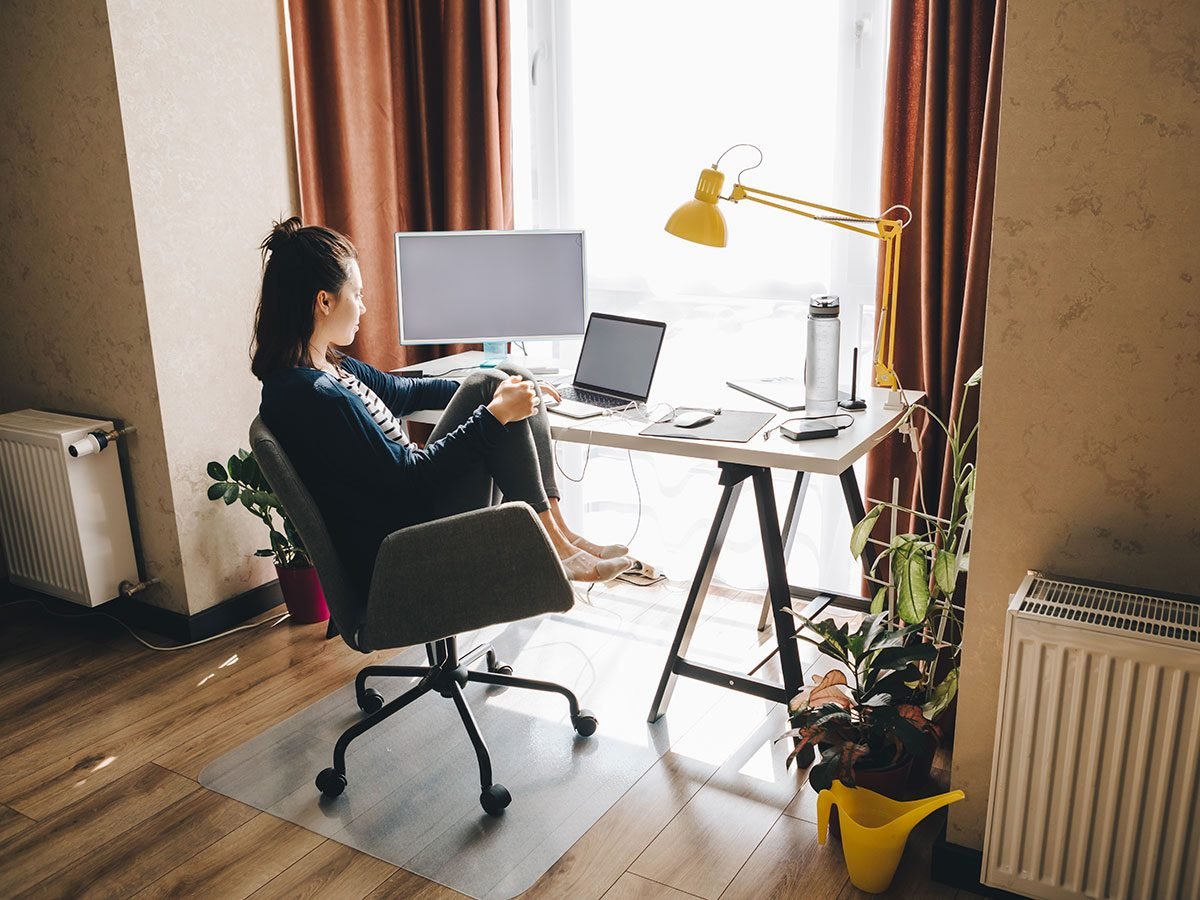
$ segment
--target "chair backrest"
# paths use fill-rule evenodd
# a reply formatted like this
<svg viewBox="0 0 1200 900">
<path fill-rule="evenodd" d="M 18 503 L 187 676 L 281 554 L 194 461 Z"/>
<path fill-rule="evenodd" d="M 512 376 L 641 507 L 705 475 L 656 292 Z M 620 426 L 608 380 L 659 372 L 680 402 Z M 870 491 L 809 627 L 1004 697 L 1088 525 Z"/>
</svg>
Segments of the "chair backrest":
<svg viewBox="0 0 1200 900">
<path fill-rule="evenodd" d="M 358 651 L 356 635 L 365 615 L 366 599 L 354 591 L 317 506 L 275 437 L 257 416 L 249 429 L 251 446 L 260 470 L 295 526 L 316 569 L 334 623 L 345 642 Z"/>
</svg>

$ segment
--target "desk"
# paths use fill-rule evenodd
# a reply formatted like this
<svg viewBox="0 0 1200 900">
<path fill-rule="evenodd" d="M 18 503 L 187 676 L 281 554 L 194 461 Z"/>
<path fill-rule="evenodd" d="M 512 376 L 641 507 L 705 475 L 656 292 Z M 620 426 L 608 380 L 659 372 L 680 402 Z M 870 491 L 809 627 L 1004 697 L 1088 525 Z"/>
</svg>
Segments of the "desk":
<svg viewBox="0 0 1200 900">
<path fill-rule="evenodd" d="M 614 416 L 578 421 L 550 413 L 552 437 L 561 441 L 711 460 L 717 463 L 722 492 L 650 713 L 651 723 L 665 713 L 678 677 L 688 677 L 785 704 L 803 687 L 794 619 L 786 610 L 795 598 L 806 602 L 800 612 L 811 619 L 831 604 L 859 610 L 868 608 L 863 598 L 840 597 L 788 584 L 786 561 L 810 478 L 813 474 L 836 476 L 840 480 L 851 521 L 856 523 L 865 514 L 864 503 L 852 465 L 896 428 L 903 411 L 884 408 L 888 390 L 871 388 L 865 395 L 868 409 L 851 414 L 855 423 L 835 437 L 795 443 L 774 433 L 767 441 L 757 435 L 745 444 L 639 435 L 646 424 Z M 784 684 L 753 677 L 766 660 L 744 674 L 694 662 L 686 656 L 742 488 L 747 481 L 753 482 L 769 588 L 763 618 L 772 616 Z M 787 413 L 732 389 L 725 388 L 679 399 L 679 404 L 717 406 L 721 408 L 771 411 L 776 413 L 766 429 L 798 414 Z M 771 473 L 774 468 L 797 472 L 782 531 L 775 501 Z M 434 410 L 413 414 L 412 421 L 436 423 L 439 414 Z M 449 370 L 449 357 L 444 367 L 434 368 L 437 363 L 422 363 L 426 371 Z M 921 393 L 908 391 L 905 398 L 910 404 L 920 399 Z M 864 552 L 864 567 L 873 562 L 873 551 Z"/>
</svg>

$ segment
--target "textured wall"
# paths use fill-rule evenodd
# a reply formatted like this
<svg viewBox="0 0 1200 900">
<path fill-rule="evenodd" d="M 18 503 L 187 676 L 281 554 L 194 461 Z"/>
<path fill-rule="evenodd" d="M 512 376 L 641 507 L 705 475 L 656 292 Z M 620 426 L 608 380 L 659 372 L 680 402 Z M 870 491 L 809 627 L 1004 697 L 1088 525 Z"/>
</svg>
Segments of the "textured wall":
<svg viewBox="0 0 1200 900">
<path fill-rule="evenodd" d="M 277 0 L 207 0 L 203 3 L 146 4 L 131 0 L 109 0 L 109 13 L 145 294 L 189 610 L 192 614 L 274 577 L 269 561 L 252 558 L 253 549 L 267 545 L 265 527 L 240 507 L 230 509 L 206 499 L 205 463 L 248 445 L 247 432 L 258 406 L 259 386 L 249 371 L 248 348 L 260 271 L 258 245 L 274 220 L 286 217 L 297 207 L 281 6 Z"/>
<path fill-rule="evenodd" d="M 123 418 L 140 429 L 127 440 L 141 543 L 147 569 L 165 582 L 145 597 L 152 602 L 182 611 L 186 604 L 171 486 L 164 443 L 107 18 L 103 0 L 62 0 L 39 3 L 0 4 L 0 211 L 0 412 L 29 407 L 56 408 Z"/>
<path fill-rule="evenodd" d="M 1200 190 L 1200 5 L 1193 0 L 1143 0 L 1135 8 L 1120 0 L 1084 4 L 1074 0 L 1009 0 L 992 258 L 986 328 L 977 505 L 958 729 L 954 757 L 954 781 L 969 797 L 950 809 L 950 841 L 982 847 L 998 691 L 1005 606 L 1027 568 L 1155 588 L 1200 593 L 1200 453 L 1200 250 L 1195 223 Z"/>
</svg>

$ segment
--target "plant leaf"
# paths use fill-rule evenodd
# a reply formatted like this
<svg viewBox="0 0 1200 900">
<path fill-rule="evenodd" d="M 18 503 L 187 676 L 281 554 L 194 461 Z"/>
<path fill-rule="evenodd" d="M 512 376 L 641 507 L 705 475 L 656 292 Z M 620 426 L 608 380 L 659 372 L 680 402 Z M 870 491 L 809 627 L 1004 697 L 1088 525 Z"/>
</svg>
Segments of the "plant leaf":
<svg viewBox="0 0 1200 900">
<path fill-rule="evenodd" d="M 873 661 L 873 667 L 880 671 L 900 670 L 915 662 L 933 660 L 937 654 L 936 648 L 932 644 L 922 643 L 914 646 L 889 647 L 880 651 Z"/>
<path fill-rule="evenodd" d="M 793 715 L 805 709 L 830 704 L 836 704 L 846 709 L 850 708 L 850 700 L 843 689 L 848 685 L 845 676 L 840 670 L 832 669 L 823 676 L 813 676 L 814 685 L 800 691 L 789 705 L 789 710 Z"/>
<path fill-rule="evenodd" d="M 957 693 L 959 671 L 957 667 L 948 673 L 942 681 L 934 690 L 929 700 L 922 708 L 924 715 L 931 720 L 947 709 Z"/>
<path fill-rule="evenodd" d="M 854 526 L 850 541 L 850 548 L 853 558 L 857 560 L 867 545 L 870 534 L 876 522 L 884 510 L 884 505 L 876 505 Z"/>
<path fill-rule="evenodd" d="M 224 494 L 224 501 L 226 505 L 230 505 L 238 499 L 239 493 L 239 488 L 236 483 L 230 482 L 226 487 Z"/>
<path fill-rule="evenodd" d="M 251 487 L 256 490 L 261 490 L 261 479 L 256 461 L 253 456 L 246 456 L 241 460 L 240 469 L 241 479 Z"/>
<path fill-rule="evenodd" d="M 964 499 L 964 505 L 968 515 L 973 516 L 974 506 L 974 500 L 976 481 L 976 470 L 972 469 L 968 479 L 967 487 Z"/>
<path fill-rule="evenodd" d="M 228 476 L 224 467 L 219 462 L 211 461 L 207 465 L 207 474 L 216 481 L 224 482 L 228 480 Z"/>
<path fill-rule="evenodd" d="M 888 588 L 884 586 L 879 588 L 874 597 L 871 604 L 870 610 L 872 614 L 877 614 L 885 612 L 886 595 Z"/>
<path fill-rule="evenodd" d="M 285 515 L 283 522 L 286 535 L 291 544 L 298 550 L 303 552 L 303 543 L 298 533 L 295 529 L 293 523 Z"/>
<path fill-rule="evenodd" d="M 965 384 L 966 387 L 971 387 L 979 385 L 981 383 L 983 371 L 983 366 L 981 365 L 971 376 Z"/>
<path fill-rule="evenodd" d="M 833 762 L 827 762 L 822 754 L 821 762 L 815 763 L 809 771 L 809 783 L 815 792 L 828 791 L 833 785 Z"/>
<path fill-rule="evenodd" d="M 269 549 L 260 549 L 255 551 L 254 555 L 257 557 L 270 557 L 274 555 L 273 551 Z"/>
<path fill-rule="evenodd" d="M 944 549 L 938 548 L 935 555 L 933 571 L 934 579 L 945 595 L 952 595 L 956 587 L 957 573 L 957 563 L 955 555 Z"/>
<path fill-rule="evenodd" d="M 253 455 L 245 449 L 239 448 L 237 452 L 238 457 L 243 460 Z"/>
<path fill-rule="evenodd" d="M 217 500 L 223 498 L 227 488 L 227 483 L 222 481 L 212 483 L 208 488 L 207 494 L 208 500 Z"/>
<path fill-rule="evenodd" d="M 928 563 L 924 546 L 928 542 L 910 541 L 899 547 L 892 554 L 892 580 L 897 590 L 897 612 L 903 621 L 910 624 L 919 624 L 925 620 L 930 600 Z"/>
<path fill-rule="evenodd" d="M 236 455 L 231 455 L 227 463 L 227 467 L 232 481 L 242 481 L 241 474 L 241 459 Z"/>
</svg>

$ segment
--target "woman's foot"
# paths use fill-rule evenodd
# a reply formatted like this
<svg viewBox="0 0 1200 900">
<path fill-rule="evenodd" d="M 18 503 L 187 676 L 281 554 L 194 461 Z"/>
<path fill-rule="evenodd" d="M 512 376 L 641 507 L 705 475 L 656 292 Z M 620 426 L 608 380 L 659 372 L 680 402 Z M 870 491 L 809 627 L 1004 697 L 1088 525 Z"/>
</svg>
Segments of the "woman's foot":
<svg viewBox="0 0 1200 900">
<path fill-rule="evenodd" d="M 566 523 L 561 510 L 558 498 L 552 496 L 549 500 L 549 508 L 548 512 L 561 536 L 575 547 L 597 558 L 606 560 L 619 558 L 628 555 L 629 547 L 621 544 L 599 545 L 584 538 L 574 532 Z"/>
<path fill-rule="evenodd" d="M 577 535 L 568 539 L 574 546 L 600 559 L 607 560 L 614 559 L 625 556 L 629 553 L 629 548 L 623 544 L 599 545 Z"/>
<path fill-rule="evenodd" d="M 572 581 L 586 582 L 609 581 L 630 568 L 634 561 L 624 556 L 612 559 L 602 559 L 582 550 L 560 560 L 568 577 Z"/>
</svg>

